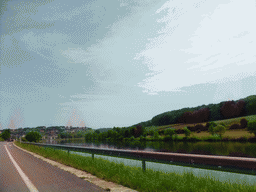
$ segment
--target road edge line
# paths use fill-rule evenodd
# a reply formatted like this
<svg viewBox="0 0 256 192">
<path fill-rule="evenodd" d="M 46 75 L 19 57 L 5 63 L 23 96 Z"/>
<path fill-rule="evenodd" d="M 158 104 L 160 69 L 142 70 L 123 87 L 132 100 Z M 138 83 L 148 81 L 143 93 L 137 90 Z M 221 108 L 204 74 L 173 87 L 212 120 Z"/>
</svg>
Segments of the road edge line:
<svg viewBox="0 0 256 192">
<path fill-rule="evenodd" d="M 5 148 L 9 157 L 14 165 L 16 169 L 20 175 L 22 179 L 25 183 L 30 191 L 33 192 L 39 192 L 35 186 L 34 186 L 30 180 L 22 170 L 13 158 L 7 148 L 5 144 Z"/>
<path fill-rule="evenodd" d="M 42 156 L 35 153 L 22 148 L 13 143 L 13 147 L 14 145 L 16 148 L 21 150 L 32 155 L 37 158 L 42 160 L 45 161 L 45 162 L 57 167 L 62 170 L 70 172 L 72 174 L 76 175 L 77 177 L 81 177 L 77 174 L 73 173 L 73 170 L 85 173 L 86 179 L 83 179 L 105 190 L 110 189 L 110 191 L 117 192 L 137 192 L 139 191 L 121 185 L 110 181 L 106 181 L 95 176 L 90 173 L 87 172 L 79 169 L 77 169 L 71 166 L 66 165 Z M 98 182 L 96 181 L 101 180 Z M 82 176 L 84 176 L 83 174 Z"/>
</svg>

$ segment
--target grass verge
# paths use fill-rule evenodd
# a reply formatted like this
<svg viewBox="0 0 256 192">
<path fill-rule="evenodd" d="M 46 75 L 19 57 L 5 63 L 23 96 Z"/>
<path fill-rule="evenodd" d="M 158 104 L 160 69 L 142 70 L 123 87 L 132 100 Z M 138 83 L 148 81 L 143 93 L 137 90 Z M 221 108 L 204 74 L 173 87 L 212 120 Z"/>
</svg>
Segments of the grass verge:
<svg viewBox="0 0 256 192">
<path fill-rule="evenodd" d="M 142 168 L 126 166 L 122 163 L 111 162 L 101 158 L 94 158 L 94 160 L 90 157 L 85 157 L 80 155 L 74 154 L 69 154 L 64 151 L 47 148 L 26 144 L 20 143 L 16 141 L 15 144 L 20 147 L 32 152 L 36 153 L 44 157 L 75 168 L 81 170 L 88 172 L 98 177 L 107 181 L 111 181 L 133 189 L 139 191 L 148 192 L 157 191 L 166 192 L 170 191 L 181 192 L 193 191 L 202 192 L 220 191 L 226 192 L 233 191 L 237 192 L 241 191 L 246 192 L 256 191 L 256 186 L 251 186 L 245 183 L 246 182 L 240 183 L 237 180 L 237 183 L 223 182 L 219 181 L 214 178 L 212 178 L 208 175 L 207 177 L 197 177 L 192 173 L 188 173 L 184 172 L 182 175 L 174 173 L 166 173 L 149 169 L 144 172 L 143 173 Z"/>
</svg>

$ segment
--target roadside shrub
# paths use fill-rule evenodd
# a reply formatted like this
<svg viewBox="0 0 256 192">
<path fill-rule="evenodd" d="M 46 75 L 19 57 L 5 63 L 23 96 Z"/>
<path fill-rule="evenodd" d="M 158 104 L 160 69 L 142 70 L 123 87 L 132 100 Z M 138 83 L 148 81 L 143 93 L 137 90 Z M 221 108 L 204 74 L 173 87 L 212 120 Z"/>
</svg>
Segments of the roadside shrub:
<svg viewBox="0 0 256 192">
<path fill-rule="evenodd" d="M 256 121 L 249 121 L 248 124 L 248 130 L 251 134 L 252 132 L 256 137 Z"/>
<path fill-rule="evenodd" d="M 235 124 L 231 125 L 229 129 L 231 130 L 240 129 L 241 129 L 241 126 L 238 124 Z"/>
<path fill-rule="evenodd" d="M 241 128 L 246 128 L 248 123 L 248 121 L 244 118 L 243 117 L 240 121 Z"/>
</svg>

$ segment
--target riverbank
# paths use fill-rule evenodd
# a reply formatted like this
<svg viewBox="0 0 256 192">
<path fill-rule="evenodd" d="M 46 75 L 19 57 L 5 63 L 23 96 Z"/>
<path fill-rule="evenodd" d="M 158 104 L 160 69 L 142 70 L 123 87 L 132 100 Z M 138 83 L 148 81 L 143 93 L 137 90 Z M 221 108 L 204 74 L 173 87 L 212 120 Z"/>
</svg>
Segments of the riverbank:
<svg viewBox="0 0 256 192">
<path fill-rule="evenodd" d="M 98 177 L 108 181 L 111 181 L 138 191 L 181 191 L 226 191 L 256 191 L 256 186 L 245 185 L 247 183 L 239 184 L 239 182 L 231 184 L 232 183 L 224 183 L 217 180 L 213 178 L 207 177 L 197 177 L 190 173 L 185 173 L 181 175 L 174 173 L 166 173 L 158 171 L 154 171 L 149 169 L 144 173 L 141 168 L 125 166 L 122 164 L 112 162 L 99 158 L 94 158 L 94 161 L 91 157 L 86 157 L 74 154 L 68 154 L 67 152 L 48 148 L 44 148 L 32 145 L 24 144 L 20 144 L 19 142 L 15 142 L 16 145 L 23 148 L 27 150 L 38 154 L 44 157 L 75 168 L 81 170 L 88 172 Z"/>
<path fill-rule="evenodd" d="M 72 138 L 58 139 L 50 140 L 52 141 L 56 141 L 57 142 L 70 140 L 74 141 L 85 140 L 85 138 L 83 137 L 79 138 Z M 44 143 L 50 141 L 46 139 L 43 140 L 40 140 L 39 143 Z"/>
</svg>

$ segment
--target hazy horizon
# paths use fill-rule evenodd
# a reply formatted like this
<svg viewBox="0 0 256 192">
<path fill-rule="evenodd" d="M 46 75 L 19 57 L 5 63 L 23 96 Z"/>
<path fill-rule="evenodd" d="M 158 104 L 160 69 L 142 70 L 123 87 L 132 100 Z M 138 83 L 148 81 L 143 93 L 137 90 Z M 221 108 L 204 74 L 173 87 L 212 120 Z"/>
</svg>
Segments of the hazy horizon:
<svg viewBox="0 0 256 192">
<path fill-rule="evenodd" d="M 111 1 L 89 0 L 85 1 L 49 0 L 44 2 L 28 0 L 0 2 L 1 12 L 0 23 L 1 44 L 0 53 L 0 129 L 8 128 L 47 126 L 85 126 L 95 129 L 102 128 L 127 127 L 143 121 L 148 121 L 158 114 L 187 107 L 193 107 L 230 100 L 237 100 L 251 95 L 255 95 L 256 73 L 255 61 L 256 57 L 254 50 L 256 43 L 255 38 L 256 28 L 252 20 L 256 14 L 256 1 L 250 0 L 245 2 L 237 0 L 220 0 L 212 1 L 192 0 L 185 3 L 177 0 L 170 1 L 162 0 L 115 0 Z"/>
</svg>

